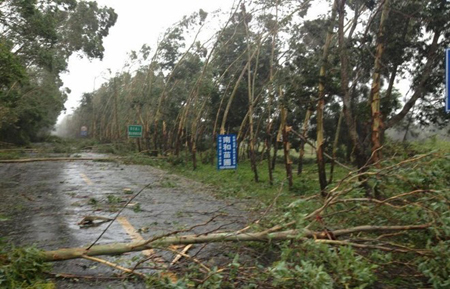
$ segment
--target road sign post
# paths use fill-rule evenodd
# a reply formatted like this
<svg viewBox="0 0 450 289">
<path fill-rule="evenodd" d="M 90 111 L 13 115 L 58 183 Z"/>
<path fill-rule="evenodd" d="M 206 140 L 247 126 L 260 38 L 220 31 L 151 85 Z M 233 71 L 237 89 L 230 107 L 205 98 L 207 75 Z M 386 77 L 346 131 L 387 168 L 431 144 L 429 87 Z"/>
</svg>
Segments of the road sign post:
<svg viewBox="0 0 450 289">
<path fill-rule="evenodd" d="M 217 166 L 218 170 L 231 169 L 237 169 L 237 149 L 236 134 L 229 134 L 227 135 L 219 135 L 217 141 Z"/>
<path fill-rule="evenodd" d="M 83 137 L 87 137 L 88 135 L 88 128 L 86 126 L 82 126 L 80 130 L 80 136 Z"/>
<path fill-rule="evenodd" d="M 445 77 L 446 84 L 445 89 L 445 109 L 448 114 L 450 111 L 450 48 L 447 48 L 445 52 L 446 57 L 445 64 L 446 62 Z"/>
<path fill-rule="evenodd" d="M 138 150 L 140 153 L 141 149 L 140 138 L 142 137 L 142 133 L 143 129 L 142 130 L 142 125 L 128 125 L 128 137 L 131 138 L 135 138 L 137 144 Z"/>
<path fill-rule="evenodd" d="M 128 125 L 128 137 L 131 138 L 141 138 L 142 136 L 142 125 Z"/>
</svg>

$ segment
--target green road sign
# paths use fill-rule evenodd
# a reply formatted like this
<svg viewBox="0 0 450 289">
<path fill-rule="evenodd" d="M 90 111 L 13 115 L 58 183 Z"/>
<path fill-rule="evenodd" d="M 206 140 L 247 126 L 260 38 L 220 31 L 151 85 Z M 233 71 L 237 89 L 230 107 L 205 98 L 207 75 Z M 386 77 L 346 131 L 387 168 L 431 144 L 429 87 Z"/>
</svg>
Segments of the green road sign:
<svg viewBox="0 0 450 289">
<path fill-rule="evenodd" d="M 142 125 L 128 125 L 128 137 L 131 138 L 141 138 L 142 136 Z"/>
</svg>

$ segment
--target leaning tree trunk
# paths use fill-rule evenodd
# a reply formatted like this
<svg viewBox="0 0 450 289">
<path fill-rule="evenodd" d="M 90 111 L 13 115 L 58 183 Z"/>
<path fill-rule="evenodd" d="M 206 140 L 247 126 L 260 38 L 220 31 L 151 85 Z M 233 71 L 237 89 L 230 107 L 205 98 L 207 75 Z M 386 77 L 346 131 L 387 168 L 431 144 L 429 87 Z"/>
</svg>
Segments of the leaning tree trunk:
<svg viewBox="0 0 450 289">
<path fill-rule="evenodd" d="M 341 128 L 342 121 L 344 114 L 342 111 L 339 116 L 338 122 L 337 126 L 334 140 L 333 144 L 332 153 L 332 157 L 330 167 L 330 177 L 328 182 L 331 183 L 332 183 L 333 179 L 333 175 L 334 171 L 335 163 L 337 148 L 339 140 Z"/>
<path fill-rule="evenodd" d="M 118 95 L 117 82 L 115 77 L 114 79 L 114 91 L 113 95 L 114 99 L 114 115 L 115 133 L 116 140 L 120 140 L 121 136 L 120 131 L 118 112 Z"/>
<path fill-rule="evenodd" d="M 244 75 L 247 70 L 247 67 L 251 64 L 247 61 L 246 65 L 245 65 L 240 74 L 236 82 L 232 92 L 229 99 L 223 115 L 220 130 L 220 134 L 224 134 L 225 132 L 225 128 L 229 111 L 230 109 L 240 83 Z"/>
<path fill-rule="evenodd" d="M 272 171 L 276 170 L 275 169 L 276 164 L 277 160 L 277 155 L 279 147 L 278 142 L 279 144 L 278 139 L 278 137 L 277 137 L 273 145 L 274 149 L 274 155 L 272 156 L 271 165 Z"/>
<path fill-rule="evenodd" d="M 388 16 L 390 5 L 390 0 L 384 0 L 383 9 L 379 26 L 379 30 L 377 38 L 378 43 L 376 49 L 373 77 L 371 91 L 369 100 L 371 108 L 372 134 L 371 139 L 372 143 L 371 154 L 371 162 L 376 164 L 379 168 L 379 163 L 382 157 L 380 148 L 381 148 L 382 116 L 381 118 L 380 104 L 381 100 L 380 94 L 381 80 L 382 59 L 384 51 L 384 37 L 386 20 Z"/>
<path fill-rule="evenodd" d="M 248 24 L 244 4 L 242 4 L 243 10 L 244 25 L 245 25 L 247 37 L 247 55 L 248 59 L 247 60 L 249 64 L 247 66 L 247 79 L 248 101 L 248 113 L 249 135 L 249 156 L 252 170 L 254 174 L 254 179 L 257 183 L 259 180 L 256 162 L 254 143 L 255 144 L 254 128 L 253 119 L 254 92 L 252 78 L 252 66 L 251 64 L 252 58 L 250 42 L 250 36 Z M 254 69 L 257 70 L 257 65 L 255 65 Z M 256 71 L 255 76 L 256 78 Z"/>
<path fill-rule="evenodd" d="M 305 146 L 307 138 L 307 134 L 309 125 L 309 122 L 314 110 L 313 104 L 312 101 L 306 113 L 304 121 L 302 128 L 302 137 L 300 141 L 299 155 L 299 159 L 297 171 L 297 175 L 301 174 L 303 170 L 303 166 L 305 151 Z"/>
<path fill-rule="evenodd" d="M 357 132 L 355 120 L 352 112 L 351 101 L 351 94 L 349 88 L 349 72 L 350 70 L 344 32 L 345 10 L 345 6 L 346 0 L 341 0 L 339 11 L 339 23 L 338 27 L 340 59 L 341 61 L 341 84 L 344 116 L 350 138 L 354 147 L 354 151 L 356 158 L 356 162 L 359 172 L 357 173 L 361 174 L 367 170 L 368 168 L 366 164 L 367 160 L 367 156 L 364 149 L 364 146 Z M 371 197 L 372 195 L 371 188 L 368 186 L 367 181 L 363 175 L 359 179 L 363 188 L 366 190 L 366 196 Z"/>
<path fill-rule="evenodd" d="M 346 47 L 344 31 L 345 9 L 345 4 L 346 0 L 341 0 L 339 11 L 339 19 L 338 32 L 339 46 L 341 65 L 341 86 L 343 97 L 343 111 L 350 138 L 354 147 L 356 158 L 358 164 L 358 168 L 361 169 L 360 163 L 365 163 L 365 156 L 361 142 L 357 132 L 356 127 L 355 120 L 352 112 L 351 101 L 351 97 L 349 87 L 349 64 L 348 55 Z"/>
<path fill-rule="evenodd" d="M 337 8 L 338 0 L 335 0 L 332 9 L 332 13 L 330 19 L 328 30 L 325 42 L 323 49 L 323 53 L 321 61 L 321 66 L 319 76 L 319 88 L 317 110 L 317 157 L 318 171 L 320 187 L 322 192 L 322 196 L 327 196 L 325 191 L 327 184 L 325 167 L 324 148 L 324 126 L 323 121 L 325 101 L 325 78 L 327 74 L 326 72 L 330 47 L 333 36 L 333 32 L 337 13 Z"/>
<path fill-rule="evenodd" d="M 269 73 L 269 83 L 268 92 L 269 96 L 267 108 L 268 110 L 268 115 L 266 133 L 265 143 L 267 158 L 267 162 L 269 178 L 269 184 L 273 186 L 273 174 L 271 162 L 271 145 L 273 140 L 272 135 L 272 125 L 273 123 L 271 119 L 272 113 L 272 105 L 274 97 L 274 91 L 273 87 L 274 83 L 274 69 L 276 40 L 278 32 L 278 10 L 279 0 L 277 0 L 275 6 L 276 4 L 275 26 L 273 30 L 271 48 L 270 64 Z"/>
<path fill-rule="evenodd" d="M 281 123 L 280 127 L 278 140 L 281 140 L 283 144 L 284 160 L 286 172 L 286 176 L 288 180 L 289 188 L 290 189 L 292 189 L 293 185 L 292 168 L 292 162 L 290 158 L 290 152 L 289 133 L 289 129 L 287 125 L 287 109 L 284 104 L 282 104 L 281 107 Z M 279 92 L 280 98 L 283 98 L 283 94 L 280 86 Z M 282 102 L 283 103 L 283 100 L 281 100 Z"/>
<path fill-rule="evenodd" d="M 198 128 L 200 121 L 201 118 L 203 114 L 205 106 L 206 106 L 207 100 L 205 100 L 202 105 L 201 109 L 198 112 L 197 116 L 193 122 L 192 123 L 191 134 L 192 132 L 191 138 L 191 142 L 192 146 L 191 149 L 192 153 L 193 169 L 196 170 L 197 168 L 197 155 L 196 157 L 197 147 L 198 135 Z"/>
<path fill-rule="evenodd" d="M 269 184 L 272 185 L 273 185 L 273 174 L 271 162 L 271 146 L 272 138 L 271 134 L 272 128 L 272 120 L 271 122 L 268 118 L 268 122 L 266 132 L 266 137 L 265 141 L 266 151 L 267 162 L 269 178 Z"/>
</svg>

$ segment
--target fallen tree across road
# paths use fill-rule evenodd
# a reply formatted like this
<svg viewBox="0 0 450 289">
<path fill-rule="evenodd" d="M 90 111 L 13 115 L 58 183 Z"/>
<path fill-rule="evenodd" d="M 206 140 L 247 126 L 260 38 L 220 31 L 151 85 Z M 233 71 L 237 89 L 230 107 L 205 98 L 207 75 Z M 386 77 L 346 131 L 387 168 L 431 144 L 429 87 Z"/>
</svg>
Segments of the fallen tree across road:
<svg viewBox="0 0 450 289">
<path fill-rule="evenodd" d="M 110 161 L 118 159 L 117 157 L 115 158 L 90 158 L 82 157 L 78 158 L 74 157 L 64 158 L 58 157 L 60 158 L 38 158 L 24 159 L 4 160 L 0 160 L 0 163 L 23 163 L 36 162 L 57 161 L 91 161 L 89 160 L 96 161 Z"/>
<path fill-rule="evenodd" d="M 429 228 L 431 224 L 425 224 L 421 225 L 393 226 L 358 226 L 352 228 L 318 232 L 306 230 L 302 232 L 298 230 L 290 230 L 268 233 L 268 231 L 257 233 L 220 233 L 205 235 L 194 235 L 172 236 L 152 239 L 144 241 L 125 243 L 117 243 L 92 246 L 89 250 L 85 247 L 60 249 L 52 251 L 47 251 L 43 252 L 43 259 L 48 262 L 82 258 L 86 256 L 115 255 L 122 254 L 129 252 L 147 250 L 153 248 L 163 247 L 171 245 L 181 245 L 205 243 L 224 242 L 238 242 L 255 241 L 268 242 L 276 240 L 293 240 L 297 239 L 302 241 L 313 238 L 319 240 L 333 239 L 341 236 L 365 232 L 387 232 L 413 230 L 424 230 Z M 427 254 L 428 250 L 409 249 L 405 247 L 398 248 L 394 247 L 379 246 L 375 249 L 389 250 L 399 252 L 415 252 L 421 254 Z M 348 245 L 353 246 L 351 242 L 335 242 L 336 245 Z M 370 249 L 370 246 L 365 247 Z"/>
</svg>

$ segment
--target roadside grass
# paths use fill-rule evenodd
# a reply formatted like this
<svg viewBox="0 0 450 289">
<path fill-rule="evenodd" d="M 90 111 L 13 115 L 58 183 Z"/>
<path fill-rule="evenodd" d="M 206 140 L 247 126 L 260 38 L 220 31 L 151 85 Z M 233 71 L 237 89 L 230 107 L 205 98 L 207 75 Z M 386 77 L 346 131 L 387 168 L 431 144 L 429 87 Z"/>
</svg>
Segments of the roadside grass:
<svg viewBox="0 0 450 289">
<path fill-rule="evenodd" d="M 0 160 L 9 160 L 18 159 L 26 157 L 27 153 L 26 155 L 25 151 L 21 150 L 0 150 Z"/>
<path fill-rule="evenodd" d="M 254 204 L 256 209 L 261 209 L 271 204 L 274 198 L 278 196 L 277 202 L 277 206 L 283 206 L 288 204 L 298 198 L 308 196 L 319 193 L 320 189 L 318 185 L 317 166 L 313 160 L 308 158 L 304 160 L 304 166 L 302 174 L 297 175 L 297 166 L 298 158 L 293 157 L 293 187 L 289 191 L 285 167 L 281 157 L 278 159 L 273 172 L 273 185 L 270 186 L 267 160 L 259 161 L 257 166 L 259 181 L 255 182 L 253 173 L 249 160 L 240 161 L 236 170 L 218 170 L 215 164 L 198 162 L 195 171 L 189 155 L 184 154 L 175 159 L 154 158 L 150 158 L 141 154 L 133 154 L 128 156 L 123 160 L 128 163 L 153 166 L 214 186 L 217 190 L 217 197 L 229 197 L 241 199 L 250 199 L 255 200 Z M 348 173 L 347 169 L 340 167 L 336 163 L 334 174 L 332 186 L 339 180 Z M 327 164 L 327 169 L 329 173 L 330 164 Z"/>
</svg>

